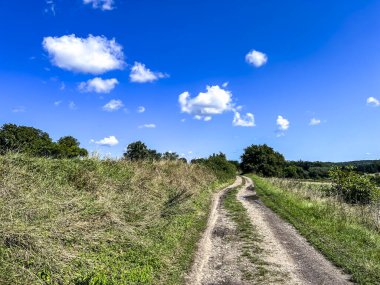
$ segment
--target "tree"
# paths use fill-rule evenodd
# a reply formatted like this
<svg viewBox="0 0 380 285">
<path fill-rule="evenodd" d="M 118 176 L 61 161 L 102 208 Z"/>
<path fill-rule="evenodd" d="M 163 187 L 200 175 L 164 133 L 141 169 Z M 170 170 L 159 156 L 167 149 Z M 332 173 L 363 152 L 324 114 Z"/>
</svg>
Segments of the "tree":
<svg viewBox="0 0 380 285">
<path fill-rule="evenodd" d="M 54 153 L 55 147 L 50 137 L 47 133 L 40 130 L 32 127 L 22 126 L 18 126 L 14 124 L 4 124 L 0 130 L 0 153 L 4 154 L 7 152 L 17 152 L 24 153 L 35 156 L 50 156 Z"/>
<path fill-rule="evenodd" d="M 168 160 L 172 161 L 177 160 L 179 159 L 179 155 L 175 152 L 167 152 L 163 153 L 161 158 L 164 160 Z"/>
<path fill-rule="evenodd" d="M 57 143 L 53 142 L 49 135 L 47 133 L 32 127 L 22 126 L 18 126 L 14 124 L 4 124 L 0 129 L 0 154 L 4 154 L 8 152 L 18 152 L 33 156 L 41 156 L 57 158 L 70 158 L 87 156 L 88 154 L 87 150 L 79 147 L 80 144 L 77 139 L 71 136 L 62 137 Z"/>
<path fill-rule="evenodd" d="M 68 158 L 83 157 L 88 155 L 88 153 L 86 149 L 82 148 L 80 148 L 80 144 L 78 140 L 75 138 L 71 136 L 64 136 L 57 141 L 57 156 L 61 158 Z"/>
<path fill-rule="evenodd" d="M 141 141 L 137 141 L 132 143 L 127 146 L 127 151 L 123 154 L 125 159 L 132 161 L 147 160 L 158 160 L 161 158 L 161 154 L 156 151 L 157 150 L 148 149 L 146 145 L 142 142 Z"/>
<path fill-rule="evenodd" d="M 265 144 L 263 145 L 252 145 L 248 147 L 244 150 L 244 153 L 241 157 L 241 167 L 244 173 L 253 172 L 264 176 L 271 177 L 275 176 L 280 177 L 283 175 L 283 169 L 285 165 L 285 160 L 283 155 L 275 151 L 270 147 Z"/>
</svg>

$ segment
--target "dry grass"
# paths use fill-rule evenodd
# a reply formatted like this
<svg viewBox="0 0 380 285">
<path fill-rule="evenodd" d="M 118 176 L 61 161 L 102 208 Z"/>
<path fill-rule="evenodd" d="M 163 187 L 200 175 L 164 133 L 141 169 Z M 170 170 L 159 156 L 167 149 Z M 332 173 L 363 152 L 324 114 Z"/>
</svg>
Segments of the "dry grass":
<svg viewBox="0 0 380 285">
<path fill-rule="evenodd" d="M 340 197 L 328 195 L 331 184 L 328 182 L 313 182 L 298 180 L 275 178 L 269 178 L 268 181 L 272 184 L 280 188 L 297 194 L 298 195 L 311 201 L 320 201 L 328 204 L 328 209 L 333 209 L 332 213 L 337 217 L 345 219 L 348 222 L 353 222 L 361 224 L 373 230 L 380 231 L 380 200 L 367 205 L 354 205 L 345 203 Z"/>
<path fill-rule="evenodd" d="M 206 219 L 210 194 L 217 185 L 216 177 L 200 165 L 189 165 L 179 162 L 134 163 L 122 161 L 90 159 L 80 160 L 58 160 L 39 158 L 30 158 L 19 155 L 0 156 L 0 284 L 176 284 L 191 261 L 192 250 Z"/>
</svg>

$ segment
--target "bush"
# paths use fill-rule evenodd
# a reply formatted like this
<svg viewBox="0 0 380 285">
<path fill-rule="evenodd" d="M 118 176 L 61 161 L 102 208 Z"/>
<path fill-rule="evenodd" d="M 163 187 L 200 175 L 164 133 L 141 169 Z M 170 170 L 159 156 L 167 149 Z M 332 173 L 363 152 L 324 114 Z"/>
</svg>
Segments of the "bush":
<svg viewBox="0 0 380 285">
<path fill-rule="evenodd" d="M 217 177 L 218 181 L 225 182 L 232 179 L 236 176 L 237 170 L 237 169 L 234 163 L 229 162 L 226 158 L 225 154 L 221 153 L 218 154 L 214 154 L 210 156 L 206 159 L 203 158 L 199 159 L 194 159 L 190 162 L 192 163 L 196 163 L 201 164 L 205 166 L 211 170 L 215 175 Z"/>
<path fill-rule="evenodd" d="M 355 204 L 368 204 L 374 201 L 379 199 L 380 195 L 380 191 L 371 179 L 370 177 L 356 172 L 354 166 L 348 166 L 346 167 L 334 167 L 329 171 L 329 175 L 332 180 L 331 193 L 332 194 L 342 197 L 345 202 Z"/>
</svg>

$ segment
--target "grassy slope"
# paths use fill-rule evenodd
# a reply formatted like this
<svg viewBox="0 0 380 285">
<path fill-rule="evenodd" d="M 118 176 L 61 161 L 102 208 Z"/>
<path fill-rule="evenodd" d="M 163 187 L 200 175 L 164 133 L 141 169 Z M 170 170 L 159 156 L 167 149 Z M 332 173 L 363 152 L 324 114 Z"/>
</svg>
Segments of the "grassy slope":
<svg viewBox="0 0 380 285">
<path fill-rule="evenodd" d="M 2 156 L 0 163 L 0 284 L 169 284 L 180 284 L 185 271 L 189 268 L 196 242 L 205 226 L 212 191 L 219 186 L 214 176 L 201 166 L 172 162 L 162 162 L 150 164 L 115 161 L 101 161 L 93 159 L 81 160 L 57 160 L 34 158 L 28 158 L 21 156 Z"/>
<path fill-rule="evenodd" d="M 295 226 L 299 231 L 305 237 L 326 256 L 336 264 L 352 275 L 354 281 L 360 284 L 380 284 L 380 233 L 368 228 L 364 225 L 347 221 L 327 203 L 323 201 L 311 201 L 294 193 L 288 192 L 274 186 L 263 179 L 253 175 L 249 176 L 255 181 L 255 188 L 262 201 L 269 207 L 275 211 L 283 218 L 287 220 Z"/>
</svg>

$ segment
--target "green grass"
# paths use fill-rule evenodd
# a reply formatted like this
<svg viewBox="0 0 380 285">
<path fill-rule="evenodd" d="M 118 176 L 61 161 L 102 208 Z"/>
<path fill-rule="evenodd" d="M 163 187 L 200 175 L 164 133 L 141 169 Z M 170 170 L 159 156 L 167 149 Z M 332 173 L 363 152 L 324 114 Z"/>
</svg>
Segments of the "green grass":
<svg viewBox="0 0 380 285">
<path fill-rule="evenodd" d="M 255 181 L 255 189 L 263 202 L 291 224 L 330 260 L 352 276 L 353 280 L 359 284 L 380 284 L 380 233 L 374 229 L 352 219 L 348 219 L 326 199 L 312 199 L 296 192 L 287 191 L 271 184 L 267 180 L 254 175 L 248 175 Z"/>
<path fill-rule="evenodd" d="M 190 267 L 196 243 L 205 227 L 213 191 L 222 186 L 208 169 L 199 165 L 189 165 L 179 162 L 134 163 L 123 161 L 90 159 L 58 160 L 39 158 L 30 158 L 20 155 L 0 155 L 0 284 L 64 284 L 87 285 L 132 284 L 182 284 L 184 274 Z"/>
</svg>

